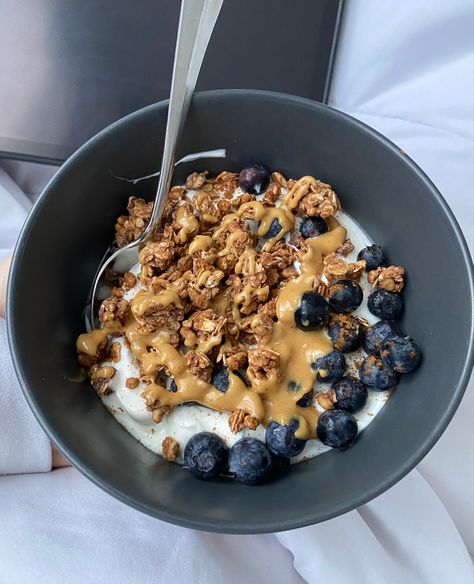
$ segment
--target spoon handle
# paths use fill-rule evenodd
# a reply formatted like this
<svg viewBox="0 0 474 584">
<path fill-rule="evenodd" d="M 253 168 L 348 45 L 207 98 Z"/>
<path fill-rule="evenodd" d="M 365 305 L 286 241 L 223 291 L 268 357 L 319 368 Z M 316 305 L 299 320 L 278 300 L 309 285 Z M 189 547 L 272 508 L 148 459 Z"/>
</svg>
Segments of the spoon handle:
<svg viewBox="0 0 474 584">
<path fill-rule="evenodd" d="M 176 145 L 183 127 L 200 70 L 211 35 L 222 5 L 223 0 L 182 0 L 173 71 L 163 154 L 160 175 L 154 207 L 149 223 L 141 238 L 142 242 L 146 240 L 159 223 L 170 187 L 175 160 Z"/>
</svg>

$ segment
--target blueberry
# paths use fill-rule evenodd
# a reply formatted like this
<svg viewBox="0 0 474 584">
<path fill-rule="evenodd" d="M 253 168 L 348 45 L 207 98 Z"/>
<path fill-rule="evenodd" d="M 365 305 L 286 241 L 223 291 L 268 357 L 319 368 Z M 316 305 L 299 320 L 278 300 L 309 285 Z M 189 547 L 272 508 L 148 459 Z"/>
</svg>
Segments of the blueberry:
<svg viewBox="0 0 474 584">
<path fill-rule="evenodd" d="M 284 426 L 274 421 L 270 422 L 266 432 L 266 443 L 269 450 L 274 454 L 290 458 L 300 454 L 303 450 L 306 444 L 306 440 L 302 440 L 295 437 L 295 433 L 297 430 L 299 425 L 298 420 L 294 419 Z"/>
<path fill-rule="evenodd" d="M 382 320 L 377 322 L 373 325 L 365 329 L 363 333 L 363 347 L 366 353 L 379 356 L 381 344 L 387 338 L 400 335 L 400 331 L 395 322 Z"/>
<path fill-rule="evenodd" d="M 211 383 L 215 388 L 224 393 L 228 390 L 229 386 L 229 372 L 227 368 L 225 368 L 215 371 L 214 369 L 211 379 Z"/>
<path fill-rule="evenodd" d="M 356 420 L 351 414 L 341 410 L 327 410 L 319 417 L 317 425 L 317 434 L 322 443 L 333 448 L 338 448 L 342 449 L 351 446 L 357 437 L 358 428 Z"/>
<path fill-rule="evenodd" d="M 401 314 L 403 307 L 403 301 L 401 296 L 397 293 L 387 291 L 383 289 L 377 289 L 368 296 L 368 308 L 370 312 L 379 318 L 386 320 L 396 320 Z"/>
<path fill-rule="evenodd" d="M 421 360 L 421 350 L 414 340 L 409 337 L 395 336 L 384 340 L 381 344 L 380 353 L 383 363 L 388 367 L 400 373 L 408 373 L 414 371 L 418 366 Z"/>
<path fill-rule="evenodd" d="M 302 407 L 308 407 L 312 404 L 313 394 L 313 390 L 311 390 L 300 398 L 296 403 L 297 406 Z"/>
<path fill-rule="evenodd" d="M 323 382 L 332 382 L 341 378 L 344 374 L 346 363 L 344 355 L 340 352 L 335 350 L 328 354 L 319 358 L 312 364 L 312 368 L 317 371 L 317 380 Z"/>
<path fill-rule="evenodd" d="M 269 181 L 269 173 L 261 164 L 255 164 L 244 168 L 239 175 L 239 187 L 245 192 L 253 194 L 258 194 L 264 191 L 268 185 Z"/>
<path fill-rule="evenodd" d="M 221 438 L 215 434 L 210 432 L 201 432 L 192 436 L 187 443 L 184 452 L 184 461 L 185 467 L 189 469 L 192 475 L 201 479 L 208 479 L 216 477 L 225 470 L 227 462 L 228 450 L 225 444 Z"/>
<path fill-rule="evenodd" d="M 300 231 L 301 235 L 305 238 L 313 238 L 325 233 L 328 231 L 328 226 L 325 220 L 317 215 L 313 217 L 308 217 L 303 220 L 300 226 Z"/>
<path fill-rule="evenodd" d="M 385 390 L 394 387 L 398 380 L 398 374 L 392 369 L 386 366 L 381 359 L 373 355 L 369 355 L 363 362 L 359 371 L 359 376 L 362 383 L 371 389 L 378 390 Z"/>
<path fill-rule="evenodd" d="M 366 271 L 374 270 L 381 266 L 385 263 L 386 259 L 383 253 L 382 248 L 378 245 L 371 245 L 360 250 L 357 256 L 358 261 L 363 260 L 366 262 Z"/>
<path fill-rule="evenodd" d="M 215 388 L 224 393 L 228 390 L 230 382 L 229 375 L 229 371 L 226 367 L 218 370 L 214 370 L 211 379 L 211 383 Z M 231 372 L 238 377 L 247 385 L 246 381 L 243 375 L 238 371 Z"/>
<path fill-rule="evenodd" d="M 349 279 L 344 279 L 336 282 L 330 286 L 328 291 L 329 297 L 329 304 L 333 312 L 340 313 L 349 313 L 355 310 L 361 305 L 363 298 L 363 293 L 361 288 L 356 281 Z"/>
<path fill-rule="evenodd" d="M 360 347 L 362 340 L 362 328 L 358 320 L 350 315 L 337 314 L 332 316 L 327 332 L 335 349 L 340 352 L 345 353 L 353 351 Z"/>
<path fill-rule="evenodd" d="M 346 411 L 351 413 L 355 413 L 364 407 L 367 401 L 368 395 L 367 389 L 361 381 L 355 378 L 347 376 L 340 379 L 332 384 L 332 389 L 334 390 L 337 400 L 334 405 L 334 408 Z"/>
<path fill-rule="evenodd" d="M 229 472 L 234 475 L 235 479 L 245 484 L 252 485 L 264 482 L 270 478 L 273 470 L 272 465 L 273 462 L 271 454 L 264 443 L 254 438 L 242 438 L 235 443 L 231 448 L 229 452 Z"/>
<path fill-rule="evenodd" d="M 269 229 L 265 235 L 264 234 L 263 239 L 268 239 L 276 237 L 280 232 L 281 230 L 281 225 L 277 217 L 272 222 Z"/>
<path fill-rule="evenodd" d="M 300 303 L 295 312 L 295 322 L 297 327 L 303 331 L 312 331 L 319 330 L 328 323 L 330 315 L 330 309 L 326 300 L 319 294 L 313 291 L 308 291 L 303 293 Z"/>
</svg>

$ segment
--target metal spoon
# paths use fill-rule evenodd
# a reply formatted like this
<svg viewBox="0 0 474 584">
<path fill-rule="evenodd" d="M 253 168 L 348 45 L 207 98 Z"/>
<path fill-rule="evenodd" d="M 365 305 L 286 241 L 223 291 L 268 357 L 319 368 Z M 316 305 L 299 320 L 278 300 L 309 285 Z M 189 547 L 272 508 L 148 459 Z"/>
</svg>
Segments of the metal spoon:
<svg viewBox="0 0 474 584">
<path fill-rule="evenodd" d="M 138 239 L 104 257 L 94 279 L 89 297 L 90 303 L 88 311 L 86 308 L 86 325 L 89 330 L 93 329 L 96 321 L 95 307 L 101 279 L 106 268 L 127 256 L 129 252 L 148 241 L 159 224 L 170 187 L 175 161 L 176 146 L 184 124 L 203 60 L 213 29 L 224 0 L 182 0 L 174 62 L 163 154 L 155 202 L 149 223 Z"/>
</svg>

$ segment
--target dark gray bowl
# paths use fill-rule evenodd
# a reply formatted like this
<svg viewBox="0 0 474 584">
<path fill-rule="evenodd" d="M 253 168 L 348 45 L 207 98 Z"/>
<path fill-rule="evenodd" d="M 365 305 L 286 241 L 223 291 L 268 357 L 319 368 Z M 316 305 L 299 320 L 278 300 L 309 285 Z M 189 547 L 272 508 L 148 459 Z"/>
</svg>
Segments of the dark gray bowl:
<svg viewBox="0 0 474 584">
<path fill-rule="evenodd" d="M 70 158 L 44 192 L 27 221 L 16 250 L 9 285 L 8 308 L 9 335 L 15 366 L 28 402 L 47 434 L 82 473 L 115 497 L 148 514 L 186 527 L 233 533 L 252 533 L 285 530 L 319 522 L 346 512 L 379 495 L 409 472 L 438 440 L 456 410 L 465 389 L 473 359 L 473 281 L 471 260 L 458 225 L 442 197 L 426 176 L 399 148 L 365 125 L 328 107 L 297 97 L 254 91 L 217 91 L 195 96 L 181 147 L 181 154 L 226 147 L 229 159 L 197 162 L 177 170 L 177 183 L 193 169 L 236 170 L 255 160 L 295 178 L 309 173 L 334 185 L 346 208 L 389 253 L 390 260 L 405 266 L 409 274 L 403 328 L 417 339 L 425 351 L 422 367 L 414 374 L 404 377 L 388 404 L 351 449 L 343 453 L 334 451 L 295 467 L 290 474 L 266 486 L 250 487 L 225 480 L 207 483 L 193 479 L 189 473 L 149 452 L 116 423 L 86 382 L 72 381 L 79 373 L 73 342 L 84 326 L 81 314 L 94 271 L 113 236 L 113 225 L 131 193 L 153 198 L 156 186 L 154 179 L 133 187 L 112 175 L 135 177 L 150 174 L 159 166 L 166 116 L 166 102 L 151 106 L 122 119 L 97 135 Z"/>
</svg>

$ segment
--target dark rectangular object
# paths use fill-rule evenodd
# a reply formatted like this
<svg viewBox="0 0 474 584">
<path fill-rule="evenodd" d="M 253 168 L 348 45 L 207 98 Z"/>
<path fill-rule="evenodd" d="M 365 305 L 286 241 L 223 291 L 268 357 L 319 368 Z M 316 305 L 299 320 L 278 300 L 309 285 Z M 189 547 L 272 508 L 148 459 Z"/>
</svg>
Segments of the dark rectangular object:
<svg viewBox="0 0 474 584">
<path fill-rule="evenodd" d="M 139 108 L 168 97 L 179 12 L 179 2 L 170 0 L 47 0 L 0 0 L 0 155 L 30 160 L 60 163 L 91 136 L 110 123 Z M 287 92 L 321 101 L 326 100 L 343 0 L 225 0 L 224 4 L 206 55 L 197 89 L 238 88 L 255 88 Z"/>
</svg>

